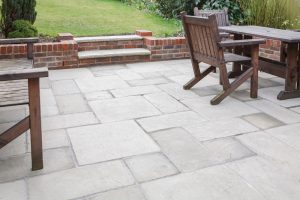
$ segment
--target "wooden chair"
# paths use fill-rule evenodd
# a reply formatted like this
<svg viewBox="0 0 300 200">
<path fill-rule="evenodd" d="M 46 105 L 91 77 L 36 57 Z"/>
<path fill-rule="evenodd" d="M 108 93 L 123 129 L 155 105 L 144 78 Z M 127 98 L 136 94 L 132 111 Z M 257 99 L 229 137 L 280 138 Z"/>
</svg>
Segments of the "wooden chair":
<svg viewBox="0 0 300 200">
<path fill-rule="evenodd" d="M 0 107 L 14 106 L 19 105 L 29 105 L 29 115 L 15 125 L 4 132 L 0 134 L 0 150 L 5 146 L 28 130 L 30 129 L 31 141 L 32 170 L 38 170 L 43 168 L 43 159 L 41 121 L 40 106 L 40 95 L 39 78 L 48 76 L 48 68 L 24 69 L 20 66 L 19 69 L 3 69 L 3 67 L 0 67 Z"/>
<path fill-rule="evenodd" d="M 195 77 L 184 86 L 184 89 L 187 90 L 191 88 L 211 72 L 212 72 L 219 68 L 221 81 L 223 86 L 223 90 L 221 93 L 211 100 L 211 104 L 214 105 L 218 104 L 231 93 L 249 78 L 251 78 L 251 93 L 250 91 L 251 98 L 257 98 L 258 84 L 258 68 L 259 44 L 265 43 L 265 39 L 257 39 L 226 41 L 222 41 L 219 33 L 216 15 L 209 15 L 208 18 L 204 18 L 192 16 L 188 16 L 184 11 L 182 17 L 183 26 L 185 31 L 186 38 L 189 46 L 192 64 Z M 251 67 L 230 84 L 227 74 L 226 62 L 250 63 Z M 225 53 L 223 48 L 239 46 L 245 46 L 250 44 L 251 48 L 251 58 L 231 53 Z M 199 63 L 203 62 L 212 65 L 204 71 L 200 73 Z"/>
</svg>

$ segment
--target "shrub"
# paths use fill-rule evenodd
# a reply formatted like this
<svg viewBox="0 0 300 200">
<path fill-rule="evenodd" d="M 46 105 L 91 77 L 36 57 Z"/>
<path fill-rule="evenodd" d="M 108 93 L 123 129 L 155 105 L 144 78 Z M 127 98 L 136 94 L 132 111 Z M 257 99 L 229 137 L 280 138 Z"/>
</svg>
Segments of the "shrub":
<svg viewBox="0 0 300 200">
<path fill-rule="evenodd" d="M 230 20 L 232 24 L 244 24 L 245 22 L 245 15 L 239 2 L 234 0 L 207 0 L 204 5 L 203 8 L 203 9 L 210 10 L 220 10 L 226 8 L 228 8 L 229 20 Z M 260 1 L 261 3 L 261 0 L 257 0 Z"/>
<path fill-rule="evenodd" d="M 12 30 L 8 35 L 9 38 L 20 38 L 33 37 L 38 36 L 38 32 L 36 28 L 28 21 L 24 20 L 17 20 L 13 22 L 12 26 Z"/>
<path fill-rule="evenodd" d="M 13 22 L 17 20 L 28 20 L 32 25 L 35 21 L 37 13 L 36 14 L 35 8 L 36 4 L 36 0 L 2 0 L 1 15 L 1 28 L 5 36 L 7 37 L 9 32 L 11 32 Z"/>
</svg>

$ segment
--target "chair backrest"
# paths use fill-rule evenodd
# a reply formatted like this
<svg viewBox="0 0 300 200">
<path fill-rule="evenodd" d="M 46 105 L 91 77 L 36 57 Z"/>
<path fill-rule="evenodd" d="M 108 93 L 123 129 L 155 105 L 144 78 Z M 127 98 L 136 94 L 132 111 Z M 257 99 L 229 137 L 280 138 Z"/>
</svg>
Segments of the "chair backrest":
<svg viewBox="0 0 300 200">
<path fill-rule="evenodd" d="M 224 53 L 222 49 L 223 48 L 219 48 L 218 44 L 221 40 L 215 15 L 210 15 L 206 18 L 192 16 L 188 16 L 185 12 L 181 14 L 182 18 L 183 25 L 187 41 L 189 46 L 192 59 L 193 59 L 199 62 L 203 62 L 212 65 L 218 65 L 222 61 L 224 61 Z"/>
<path fill-rule="evenodd" d="M 194 15 L 196 16 L 203 17 L 207 17 L 212 14 L 215 14 L 217 19 L 217 22 L 218 26 L 230 26 L 230 23 L 228 15 L 228 9 L 226 8 L 223 10 L 199 10 L 196 6 L 194 9 Z"/>
</svg>

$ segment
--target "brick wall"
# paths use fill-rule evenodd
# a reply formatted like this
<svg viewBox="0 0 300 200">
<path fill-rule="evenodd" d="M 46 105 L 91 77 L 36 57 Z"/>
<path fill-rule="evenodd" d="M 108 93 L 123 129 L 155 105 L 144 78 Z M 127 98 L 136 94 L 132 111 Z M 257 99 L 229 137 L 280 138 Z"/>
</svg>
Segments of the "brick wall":
<svg viewBox="0 0 300 200">
<path fill-rule="evenodd" d="M 144 47 L 144 43 L 143 40 L 136 40 L 134 41 L 109 41 L 93 42 L 89 42 L 79 43 L 78 45 L 78 49 L 79 51 L 98 50 L 117 49 L 134 48 L 142 48 Z"/>
<path fill-rule="evenodd" d="M 25 44 L 10 44 L 6 45 L 0 45 L 0 59 L 14 59 L 23 58 L 27 58 L 27 45 Z"/>
<path fill-rule="evenodd" d="M 281 52 L 280 53 L 281 47 L 281 42 L 276 40 L 267 40 L 266 44 L 260 45 L 260 56 L 263 57 L 268 58 L 270 59 L 279 61 L 280 60 L 280 56 Z"/>
<path fill-rule="evenodd" d="M 38 43 L 34 44 L 34 55 L 33 53 L 34 60 L 33 58 L 34 67 L 38 67 L 59 68 L 70 68 L 77 67 L 78 65 L 78 45 L 75 41 L 71 40 L 66 41 L 57 42 L 49 43 Z"/>
</svg>

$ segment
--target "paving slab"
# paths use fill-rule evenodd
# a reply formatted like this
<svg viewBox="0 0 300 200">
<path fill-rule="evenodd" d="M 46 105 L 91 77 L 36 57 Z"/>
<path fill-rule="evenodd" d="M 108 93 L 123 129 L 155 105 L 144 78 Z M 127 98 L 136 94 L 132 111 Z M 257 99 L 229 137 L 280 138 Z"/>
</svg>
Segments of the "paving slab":
<svg viewBox="0 0 300 200">
<path fill-rule="evenodd" d="M 126 122 L 121 122 L 105 124 L 68 129 L 68 133 L 78 162 L 81 165 L 95 163 L 110 160 L 117 159 L 130 156 L 137 155 L 159 151 L 160 149 L 150 137 L 133 121 L 124 121 Z"/>
<path fill-rule="evenodd" d="M 91 197 L 88 197 L 87 200 L 145 200 L 144 196 L 139 187 L 135 186 L 131 186 L 127 187 L 110 191 L 102 193 L 99 194 Z"/>
<path fill-rule="evenodd" d="M 258 131 L 259 129 L 243 120 L 238 118 L 229 118 L 231 119 L 227 119 L 216 121 L 214 121 L 204 122 L 200 124 L 193 124 L 189 126 L 184 126 L 184 128 L 196 138 L 200 141 L 204 141 L 227 137 L 250 132 Z"/>
<path fill-rule="evenodd" d="M 17 181 L 0 184 L 0 199 L 3 200 L 27 200 L 28 196 L 27 198 L 26 184 L 24 180 L 19 180 Z"/>
<path fill-rule="evenodd" d="M 84 96 L 87 101 L 101 100 L 105 99 L 109 99 L 113 98 L 111 93 L 110 93 L 107 91 L 98 91 L 96 92 L 84 93 Z"/>
<path fill-rule="evenodd" d="M 212 96 L 209 96 L 205 97 L 201 97 L 192 99 L 188 99 L 182 100 L 182 104 L 183 103 L 196 112 L 204 118 L 211 120 L 219 120 L 227 118 L 239 117 L 245 115 L 247 115 L 260 112 L 258 110 L 238 100 L 228 97 L 224 100 L 218 105 L 214 106 L 210 104 L 210 100 L 214 97 Z"/>
<path fill-rule="evenodd" d="M 159 92 L 161 93 L 156 93 L 144 95 L 145 98 L 152 104 L 162 112 L 165 113 L 171 113 L 185 111 L 189 110 L 188 108 L 166 93 Z"/>
<path fill-rule="evenodd" d="M 164 71 L 168 71 L 172 69 L 168 67 L 167 66 L 160 62 L 149 62 L 147 63 L 143 63 L 143 64 L 142 68 L 140 63 L 128 64 L 126 65 L 129 69 L 134 71 L 138 73 L 153 72 Z"/>
<path fill-rule="evenodd" d="M 2 124 L 12 122 L 16 122 L 21 120 L 25 118 L 26 116 L 26 111 L 27 107 L 25 106 L 13 106 L 11 107 L 0 107 L 0 114 L 1 112 L 0 119 L 0 124 Z"/>
<path fill-rule="evenodd" d="M 76 113 L 89 112 L 90 110 L 90 109 L 87 103 L 81 94 L 70 94 L 68 95 L 64 95 L 56 96 L 57 105 L 60 112 L 60 114 L 69 114 Z"/>
<path fill-rule="evenodd" d="M 157 153 L 155 154 L 151 154 L 138 156 L 126 159 L 125 161 L 129 168 L 132 172 L 135 177 L 139 182 L 143 182 L 160 178 L 176 174 L 178 173 L 178 171 L 168 159 L 162 154 Z"/>
<path fill-rule="evenodd" d="M 67 80 L 79 78 L 92 78 L 93 76 L 93 75 L 89 69 L 85 68 L 75 68 L 77 69 L 72 69 L 54 70 L 50 70 L 49 73 L 49 78 L 51 81 L 60 80 Z"/>
<path fill-rule="evenodd" d="M 163 77 L 157 77 L 155 78 L 151 78 L 143 79 L 133 80 L 127 81 L 130 85 L 134 86 L 151 85 L 155 85 L 168 83 L 171 82 L 167 79 Z"/>
<path fill-rule="evenodd" d="M 24 154 L 6 159 L 7 160 L 0 160 L 0 182 L 12 181 L 18 179 L 42 174 L 46 174 L 52 172 L 73 168 L 75 164 L 73 162 L 71 150 L 68 148 L 64 148 L 60 149 L 55 149 L 44 151 L 44 169 L 36 171 L 31 171 L 32 164 L 31 163 L 31 154 L 29 153 Z"/>
<path fill-rule="evenodd" d="M 212 166 L 254 155 L 251 151 L 235 140 L 231 138 L 210 141 L 202 143 L 196 140 L 187 132 L 182 129 L 176 128 L 178 129 L 170 129 L 165 131 L 161 131 L 150 134 L 161 147 L 163 152 L 176 166 L 181 172 L 188 172 Z"/>
<path fill-rule="evenodd" d="M 267 129 L 284 125 L 284 123 L 269 115 L 264 113 L 258 113 L 254 114 L 248 115 L 242 117 L 243 119 L 252 124 L 258 128 L 263 129 Z"/>
<path fill-rule="evenodd" d="M 158 110 L 143 97 L 139 96 L 131 96 L 133 97 L 128 97 L 113 99 L 94 101 L 90 101 L 89 104 L 92 109 L 95 113 L 101 122 L 111 122 L 140 118 L 150 116 L 159 115 L 160 113 Z"/>
<path fill-rule="evenodd" d="M 81 167 L 71 169 L 44 175 L 29 178 L 28 180 L 29 200 L 39 200 L 41 199 L 46 200 L 61 199 L 61 200 L 77 198 L 89 195 L 96 193 L 105 191 L 134 184 L 134 180 L 130 174 L 129 170 L 125 166 L 122 162 L 118 161 L 113 161 L 100 164 Z"/>
<path fill-rule="evenodd" d="M 6 159 L 8 157 L 22 154 L 26 153 L 27 150 L 26 145 L 26 134 L 24 134 L 20 136 L 13 141 L 2 148 L 1 147 L 0 154 L 0 159 Z"/>
<path fill-rule="evenodd" d="M 116 97 L 121 97 L 132 96 L 148 94 L 154 93 L 161 92 L 161 90 L 155 86 L 151 85 L 149 86 L 142 86 L 132 87 L 121 89 L 111 90 L 111 93 Z"/>
<path fill-rule="evenodd" d="M 139 74 L 131 70 L 127 69 L 120 69 L 122 70 L 117 70 L 116 73 L 121 79 L 125 80 L 129 80 L 144 79 L 142 78 L 144 77 Z"/>
<path fill-rule="evenodd" d="M 181 112 L 168 114 L 157 116 L 146 118 L 140 119 L 136 121 L 148 132 L 151 132 L 160 130 L 165 129 L 177 127 L 182 127 L 190 125 L 197 124 L 204 122 L 205 120 L 196 113 L 191 111 L 187 111 L 185 112 Z"/>
<path fill-rule="evenodd" d="M 197 94 L 191 91 L 187 90 L 183 90 L 183 86 L 180 85 L 175 83 L 168 83 L 170 84 L 165 84 L 159 85 L 159 89 L 160 88 L 167 93 L 172 96 L 176 99 L 179 100 L 191 98 L 197 98 L 198 96 Z"/>
<path fill-rule="evenodd" d="M 210 76 L 207 76 L 199 82 L 192 88 L 200 88 L 215 85 L 219 85 L 219 80 Z M 180 76 L 176 76 L 168 77 L 168 78 L 176 83 L 183 86 L 184 85 L 191 80 L 195 76 L 185 75 L 178 75 Z"/>
<path fill-rule="evenodd" d="M 149 200 L 165 200 L 169 199 L 176 200 L 197 200 L 201 199 L 210 200 L 254 200 L 267 200 L 264 196 L 256 191 L 253 187 L 244 181 L 238 174 L 231 170 L 225 167 L 221 166 L 213 167 L 191 173 L 186 173 L 171 177 L 162 179 L 142 184 L 142 188 L 145 193 L 146 198 Z"/>
<path fill-rule="evenodd" d="M 51 86 L 52 86 L 53 91 L 54 95 L 64 95 L 80 93 L 80 91 L 74 80 L 59 80 L 61 81 L 56 81 L 52 82 Z"/>
</svg>

